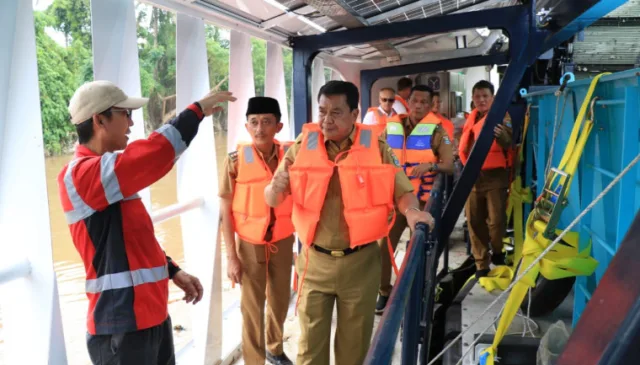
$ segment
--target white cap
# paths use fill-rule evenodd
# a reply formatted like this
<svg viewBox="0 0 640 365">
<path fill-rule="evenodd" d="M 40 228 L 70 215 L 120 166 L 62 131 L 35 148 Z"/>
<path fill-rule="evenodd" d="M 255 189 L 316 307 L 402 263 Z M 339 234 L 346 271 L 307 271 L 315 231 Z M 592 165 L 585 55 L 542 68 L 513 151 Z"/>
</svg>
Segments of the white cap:
<svg viewBox="0 0 640 365">
<path fill-rule="evenodd" d="M 137 98 L 129 97 L 119 88 L 114 84 L 108 81 L 101 81 L 103 80 L 86 83 L 77 89 L 70 101 L 68 109 L 71 116 L 71 122 L 76 125 L 81 123 L 89 119 L 94 115 L 105 111 L 113 107 L 125 109 L 139 109 L 148 102 L 149 98 Z"/>
</svg>

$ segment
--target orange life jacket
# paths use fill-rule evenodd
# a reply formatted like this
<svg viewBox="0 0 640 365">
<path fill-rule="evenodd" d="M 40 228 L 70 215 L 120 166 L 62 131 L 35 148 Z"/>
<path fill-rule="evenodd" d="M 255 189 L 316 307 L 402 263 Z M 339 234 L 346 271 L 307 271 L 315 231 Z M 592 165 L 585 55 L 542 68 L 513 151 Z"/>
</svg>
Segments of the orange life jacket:
<svg viewBox="0 0 640 365">
<path fill-rule="evenodd" d="M 294 230 L 291 218 L 292 210 L 292 197 L 287 197 L 284 202 L 273 209 L 276 217 L 272 231 L 272 239 L 267 243 L 264 238 L 270 224 L 272 208 L 267 205 L 264 198 L 264 189 L 271 182 L 273 174 L 261 157 L 253 144 L 239 144 L 237 150 L 238 154 L 237 173 L 235 188 L 233 196 L 232 209 L 236 232 L 240 238 L 253 244 L 267 244 L 281 240 L 293 234 Z M 287 149 L 291 146 L 292 142 L 282 143 L 275 141 L 278 152 L 278 162 L 282 160 Z"/>
<path fill-rule="evenodd" d="M 410 110 L 409 106 L 406 100 L 400 96 L 399 95 L 395 95 L 395 100 L 401 103 L 405 108 L 408 114 Z"/>
<path fill-rule="evenodd" d="M 440 124 L 440 120 L 434 113 L 429 113 L 417 124 L 409 136 L 405 136 L 404 132 L 403 115 L 394 116 L 389 119 L 386 130 L 387 134 L 387 142 L 399 160 L 411 182 L 417 195 L 418 199 L 426 202 L 428 200 L 433 183 L 437 173 L 418 176 L 412 176 L 412 172 L 415 166 L 424 163 L 437 163 L 438 159 L 431 147 L 432 136 L 436 128 Z"/>
<path fill-rule="evenodd" d="M 459 145 L 459 156 L 463 164 L 466 164 L 473 145 L 471 142 L 471 138 L 473 134 L 474 140 L 478 138 L 486 120 L 486 115 L 476 122 L 477 113 L 479 112 L 475 108 L 469 115 L 464 126 Z M 482 167 L 482 170 L 488 170 L 500 168 L 509 168 L 511 165 L 509 153 L 494 140 Z"/>
<path fill-rule="evenodd" d="M 390 214 L 394 209 L 394 187 L 396 168 L 392 165 L 382 163 L 379 146 L 373 126 L 357 123 L 355 141 L 350 150 L 344 152 L 347 156 L 343 159 L 336 158 L 337 163 L 329 160 L 326 149 L 324 137 L 318 124 L 308 123 L 303 126 L 302 137 L 302 144 L 294 163 L 289 167 L 290 184 L 293 200 L 292 220 L 299 238 L 308 247 L 313 244 L 318 223 L 330 180 L 336 167 L 339 175 L 344 206 L 344 213 L 348 228 L 351 248 L 370 243 L 386 236 L 388 231 L 388 221 Z"/>
<path fill-rule="evenodd" d="M 450 140 L 453 141 L 454 130 L 454 126 L 452 122 L 441 114 L 436 114 L 436 116 L 440 119 L 441 125 L 446 132 Z"/>
<path fill-rule="evenodd" d="M 375 132 L 378 136 L 384 132 L 385 130 L 388 119 L 393 117 L 389 117 L 383 113 L 382 113 L 378 107 L 372 107 L 368 109 L 368 112 L 372 112 L 374 117 L 375 124 L 372 125 L 372 127 Z"/>
</svg>

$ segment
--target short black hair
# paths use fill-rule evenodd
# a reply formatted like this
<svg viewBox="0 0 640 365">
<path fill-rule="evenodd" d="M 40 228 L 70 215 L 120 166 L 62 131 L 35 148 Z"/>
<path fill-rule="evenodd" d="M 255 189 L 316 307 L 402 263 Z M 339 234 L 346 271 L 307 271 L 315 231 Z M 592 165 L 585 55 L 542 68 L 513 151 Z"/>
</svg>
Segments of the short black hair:
<svg viewBox="0 0 640 365">
<path fill-rule="evenodd" d="M 409 93 L 409 98 L 411 98 L 411 95 L 416 91 L 424 92 L 428 92 L 431 99 L 434 94 L 434 93 L 433 89 L 425 85 L 415 85 L 411 90 L 410 95 Z"/>
<path fill-rule="evenodd" d="M 410 78 L 406 77 L 401 77 L 397 82 L 397 90 L 400 91 L 405 89 L 410 88 L 413 86 L 413 82 Z"/>
<path fill-rule="evenodd" d="M 92 117 L 76 125 L 76 132 L 78 136 L 78 144 L 85 144 L 89 142 L 94 135 L 93 122 L 93 117 Z M 108 118 L 111 118 L 112 114 L 111 109 L 98 114 L 103 115 Z"/>
<path fill-rule="evenodd" d="M 327 96 L 345 95 L 346 101 L 351 111 L 358 109 L 359 97 L 359 93 L 358 89 L 352 82 L 334 80 L 328 82 L 320 88 L 318 95 L 318 101 L 322 95 Z"/>
<path fill-rule="evenodd" d="M 431 96 L 432 98 L 438 96 L 436 97 L 440 97 L 440 93 L 436 91 L 433 91 L 431 94 Z"/>
<path fill-rule="evenodd" d="M 472 91 L 472 95 L 478 89 L 486 89 L 490 90 L 490 91 L 493 96 L 495 92 L 495 88 L 494 85 L 490 82 L 486 80 L 482 80 L 480 81 L 479 81 L 474 85 Z"/>
</svg>

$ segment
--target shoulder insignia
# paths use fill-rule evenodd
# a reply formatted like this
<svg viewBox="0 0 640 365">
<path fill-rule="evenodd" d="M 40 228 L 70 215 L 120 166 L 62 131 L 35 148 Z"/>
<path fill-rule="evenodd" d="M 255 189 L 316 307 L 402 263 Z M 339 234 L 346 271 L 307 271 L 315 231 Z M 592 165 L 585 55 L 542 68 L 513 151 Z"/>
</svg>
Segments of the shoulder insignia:
<svg viewBox="0 0 640 365">
<path fill-rule="evenodd" d="M 400 167 L 400 163 L 397 157 L 391 148 L 392 147 L 387 146 L 387 150 L 392 161 L 394 166 L 398 168 Z"/>
<path fill-rule="evenodd" d="M 232 162 L 236 162 L 238 159 L 238 153 L 237 151 L 233 151 L 228 154 L 228 155 L 230 159 Z"/>
</svg>

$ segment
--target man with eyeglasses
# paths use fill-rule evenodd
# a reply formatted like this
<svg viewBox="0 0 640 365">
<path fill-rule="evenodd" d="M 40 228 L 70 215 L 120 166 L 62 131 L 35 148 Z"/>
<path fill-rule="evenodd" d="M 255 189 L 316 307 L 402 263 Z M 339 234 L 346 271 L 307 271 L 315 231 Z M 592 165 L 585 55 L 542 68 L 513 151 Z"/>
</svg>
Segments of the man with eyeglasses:
<svg viewBox="0 0 640 365">
<path fill-rule="evenodd" d="M 138 364 L 142 365 L 175 364 L 171 319 L 168 314 L 168 283 L 170 279 L 185 292 L 184 301 L 195 304 L 201 300 L 204 291 L 198 279 L 184 272 L 163 251 L 155 237 L 153 223 L 137 193 L 165 176 L 193 139 L 203 118 L 222 109 L 216 104 L 236 100 L 229 92 L 212 92 L 191 105 L 148 137 L 128 144 L 130 128 L 133 124 L 131 112 L 145 105 L 149 99 L 129 97 L 113 83 L 106 81 L 94 81 L 81 86 L 70 99 L 69 110 L 79 141 L 73 160 L 64 167 L 58 176 L 59 195 L 75 247 L 83 260 L 86 273 L 85 291 L 89 300 L 87 345 L 92 364 Z"/>
<path fill-rule="evenodd" d="M 382 131 L 386 125 L 388 118 L 389 118 L 397 114 L 393 107 L 395 100 L 395 91 L 391 88 L 382 88 L 379 93 L 379 107 L 372 107 L 368 109 L 367 113 L 363 119 L 364 124 L 381 126 Z"/>
</svg>

